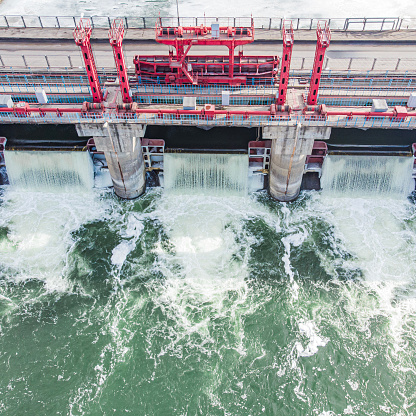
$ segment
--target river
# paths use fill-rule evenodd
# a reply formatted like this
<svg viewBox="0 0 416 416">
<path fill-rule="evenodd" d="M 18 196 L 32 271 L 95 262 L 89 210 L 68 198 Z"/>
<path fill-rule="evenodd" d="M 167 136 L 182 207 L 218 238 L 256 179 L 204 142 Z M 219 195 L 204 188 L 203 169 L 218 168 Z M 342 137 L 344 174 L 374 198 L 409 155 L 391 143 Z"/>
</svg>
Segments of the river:
<svg viewBox="0 0 416 416">
<path fill-rule="evenodd" d="M 60 185 L 30 192 L 22 186 L 5 186 L 1 191 L 0 214 L 0 413 L 7 415 L 268 415 L 410 415 L 416 413 L 416 211 L 415 198 L 394 194 L 354 195 L 353 188 L 343 193 L 304 191 L 295 203 L 276 203 L 265 192 L 224 194 L 181 185 L 172 180 L 166 190 L 152 189 L 136 201 L 121 201 L 110 191 L 76 187 L 70 192 Z M 170 160 L 171 174 L 183 173 L 183 166 Z M 336 175 L 338 161 L 334 158 L 329 175 Z M 85 169 L 74 165 L 82 179 Z"/>
</svg>

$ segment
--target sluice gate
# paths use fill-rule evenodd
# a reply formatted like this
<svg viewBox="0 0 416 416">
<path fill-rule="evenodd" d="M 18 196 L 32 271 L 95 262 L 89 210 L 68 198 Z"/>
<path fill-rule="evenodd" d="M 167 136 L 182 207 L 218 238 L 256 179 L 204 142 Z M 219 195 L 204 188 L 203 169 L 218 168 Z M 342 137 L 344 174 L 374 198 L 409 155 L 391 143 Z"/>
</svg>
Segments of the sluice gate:
<svg viewBox="0 0 416 416">
<path fill-rule="evenodd" d="M 296 37 L 290 20 L 282 22 L 283 55 L 245 55 L 241 48 L 255 40 L 254 22 L 246 26 L 225 26 L 215 22 L 210 25 L 180 26 L 163 26 L 161 18 L 157 24 L 155 41 L 170 49 L 164 54 L 145 55 L 137 54 L 134 59 L 134 74 L 129 72 L 129 64 L 123 52 L 124 20 L 118 19 L 112 21 L 108 35 L 116 68 L 110 77 L 104 77 L 96 65 L 91 41 L 93 28 L 89 19 L 81 19 L 74 30 L 74 40 L 81 50 L 85 68 L 78 84 L 76 73 L 64 75 L 51 86 L 51 76 L 38 73 L 20 75 L 14 81 L 5 73 L 8 84 L 0 98 L 0 122 L 3 126 L 70 126 L 83 145 L 57 144 L 51 141 L 41 146 L 33 140 L 22 146 L 16 145 L 10 137 L 11 132 L 0 133 L 8 138 L 0 141 L 0 183 L 33 183 L 47 171 L 58 179 L 65 175 L 53 170 L 50 164 L 59 160 L 70 170 L 79 171 L 75 160 L 88 160 L 86 169 L 92 173 L 96 187 L 112 187 L 120 198 L 133 199 L 143 194 L 147 186 L 164 186 L 168 192 L 177 187 L 192 189 L 191 183 L 199 180 L 209 192 L 221 183 L 220 189 L 254 191 L 266 188 L 277 201 L 293 201 L 301 190 L 328 188 L 328 182 L 321 179 L 335 161 L 352 160 L 357 171 L 371 169 L 364 161 L 372 159 L 374 166 L 379 172 L 395 158 L 399 161 L 382 178 L 393 177 L 391 171 L 400 166 L 400 173 L 393 180 L 403 177 L 404 189 L 414 188 L 414 137 L 409 137 L 400 145 L 391 137 L 387 143 L 354 143 L 353 135 L 359 136 L 358 131 L 382 129 L 396 135 L 401 131 L 411 131 L 416 128 L 416 89 L 413 77 L 379 77 L 369 80 L 362 75 L 351 78 L 349 72 L 336 71 L 332 75 L 324 55 L 332 42 L 328 21 L 317 22 L 315 58 L 310 72 L 290 70 Z M 228 48 L 228 54 L 190 55 L 190 49 L 196 45 Z M 355 133 L 341 144 L 334 139 L 333 131 L 340 129 Z M 175 129 L 182 132 L 186 139 L 173 139 Z M 70 78 L 72 91 L 68 92 L 66 82 Z M 72 181 L 85 176 L 77 172 Z M 70 174 L 61 183 L 71 183 Z M 374 85 L 378 86 L 378 95 L 374 95 Z M 60 157 L 54 159 L 46 150 Z M 23 170 L 17 175 L 19 162 Z M 215 135 L 222 130 L 221 140 Z"/>
<path fill-rule="evenodd" d="M 191 193 L 194 186 L 205 193 L 241 194 L 266 189 L 278 200 L 289 201 L 295 199 L 301 190 L 320 190 L 340 193 L 342 188 L 350 188 L 382 190 L 397 190 L 397 195 L 410 192 L 415 189 L 416 169 L 416 143 L 390 146 L 384 145 L 360 145 L 335 143 L 330 132 L 317 130 L 302 132 L 300 126 L 280 132 L 266 129 L 253 141 L 247 133 L 245 149 L 239 143 L 237 148 L 232 149 L 229 142 L 214 141 L 216 148 L 207 148 L 208 137 L 220 136 L 227 130 L 232 136 L 232 129 L 225 129 L 221 132 L 201 130 L 193 139 L 199 146 L 183 148 L 184 142 L 174 137 L 183 135 L 184 131 L 176 132 L 171 128 L 163 134 L 165 139 L 147 138 L 145 129 L 136 131 L 135 149 L 125 149 L 121 132 L 113 133 L 113 126 L 94 130 L 95 137 L 86 138 L 83 146 L 65 146 L 58 144 L 47 149 L 33 141 L 27 141 L 24 145 L 8 144 L 5 138 L 0 138 L 0 153 L 2 173 L 2 184 L 18 185 L 33 189 L 54 184 L 62 187 L 77 186 L 105 188 L 114 187 L 115 193 L 123 198 L 132 199 L 143 193 L 146 187 L 162 186 L 168 193 L 179 188 Z M 285 140 L 269 139 L 270 135 L 283 133 L 285 138 L 290 134 L 294 136 L 293 146 L 285 148 Z M 149 135 L 161 134 L 160 130 L 149 128 Z M 252 129 L 251 136 L 259 135 L 258 129 Z M 336 170 L 337 179 L 328 179 Z M 313 140 L 319 133 L 324 140 Z M 103 134 L 110 132 L 108 136 L 98 136 L 97 131 Z M 101 143 L 111 138 L 110 145 Z M 82 134 L 91 133 L 84 130 Z"/>
</svg>

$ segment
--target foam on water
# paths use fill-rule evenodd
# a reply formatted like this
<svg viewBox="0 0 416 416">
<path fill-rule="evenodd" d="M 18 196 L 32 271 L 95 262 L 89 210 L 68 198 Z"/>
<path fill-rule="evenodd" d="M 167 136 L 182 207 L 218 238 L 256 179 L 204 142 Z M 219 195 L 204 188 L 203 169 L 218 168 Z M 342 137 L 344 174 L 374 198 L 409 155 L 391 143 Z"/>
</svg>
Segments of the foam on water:
<svg viewBox="0 0 416 416">
<path fill-rule="evenodd" d="M 164 248 L 160 245 L 155 248 L 158 254 L 159 266 L 165 277 L 164 285 L 157 288 L 158 295 L 154 300 L 155 304 L 163 309 L 169 318 L 176 322 L 177 337 L 173 340 L 173 344 L 165 348 L 175 350 L 175 343 L 183 337 L 190 337 L 195 332 L 202 336 L 198 348 L 206 349 L 213 341 L 210 334 L 212 322 L 222 317 L 230 319 L 234 322 L 236 333 L 236 341 L 232 347 L 241 354 L 246 354 L 241 341 L 244 337 L 241 319 L 243 311 L 248 312 L 252 306 L 248 297 L 248 284 L 250 249 L 255 240 L 255 236 L 248 235 L 244 229 L 244 220 L 257 216 L 261 207 L 248 199 L 236 197 L 232 198 L 208 197 L 183 195 L 179 196 L 164 196 L 153 214 L 165 227 L 169 236 L 170 247 Z M 148 336 L 153 337 L 153 331 L 162 330 L 154 327 Z"/>
<path fill-rule="evenodd" d="M 359 198 L 348 195 L 338 198 L 313 192 L 293 204 L 278 204 L 262 193 L 250 197 L 150 192 L 137 201 L 123 202 L 103 196 L 94 191 L 74 194 L 37 192 L 30 193 L 7 188 L 0 209 L 0 226 L 8 229 L 6 238 L 1 239 L 3 278 L 0 293 L 0 306 L 13 307 L 15 285 L 33 279 L 44 282 L 48 292 L 56 296 L 56 321 L 47 331 L 54 334 L 64 316 L 61 352 L 56 352 L 59 363 L 60 397 L 70 415 L 134 411 L 140 406 L 148 414 L 185 414 L 200 410 L 207 414 L 284 414 L 287 409 L 314 414 L 386 414 L 412 408 L 412 378 L 416 372 L 414 359 L 416 308 L 415 303 L 416 273 L 416 213 L 414 205 L 403 199 Z M 75 281 L 67 278 L 83 266 L 90 269 L 77 283 L 81 288 L 73 298 L 69 297 Z M 0 406 L 12 404 L 16 393 L 0 387 Z M 11 325 L 3 319 L 2 335 L 8 340 Z M 82 350 L 79 358 L 74 356 L 78 342 L 89 347 Z M 39 330 L 45 318 L 37 311 L 40 317 L 36 323 Z M 389 390 L 379 372 L 387 375 Z M 54 302 L 47 302 L 44 309 L 54 308 Z M 80 360 L 80 367 L 69 366 L 74 361 Z M 74 327 L 71 337 L 64 335 Z M 68 294 L 63 304 L 58 301 Z"/>
<path fill-rule="evenodd" d="M 310 357 L 318 352 L 318 347 L 322 347 L 326 345 L 329 340 L 320 336 L 319 335 L 316 326 L 314 322 L 308 321 L 310 322 L 299 322 L 299 330 L 301 334 L 306 336 L 310 340 L 306 347 L 303 347 L 299 341 L 295 344 L 300 357 Z"/>
<path fill-rule="evenodd" d="M 327 207 L 331 222 L 335 226 L 336 236 L 344 241 L 350 252 L 354 254 L 352 262 L 358 265 L 363 275 L 363 283 L 369 290 L 377 293 L 378 305 L 371 304 L 368 309 L 360 307 L 355 302 L 351 302 L 349 308 L 351 314 L 357 316 L 358 321 L 364 329 L 371 317 L 381 314 L 390 317 L 391 335 L 396 342 L 400 342 L 402 330 L 405 330 L 406 318 L 411 318 L 416 312 L 416 301 L 400 294 L 402 291 L 406 292 L 416 284 L 416 236 L 414 224 L 409 220 L 414 215 L 414 208 L 406 201 L 396 201 L 388 199 L 332 198 L 323 198 L 321 202 Z"/>
<path fill-rule="evenodd" d="M 0 227 L 4 227 L 8 230 L 6 239 L 0 241 L 2 252 L 0 264 L 7 271 L 6 276 L 18 282 L 33 279 L 37 279 L 44 282 L 48 291 L 65 291 L 70 289 L 70 284 L 65 277 L 65 265 L 69 254 L 74 243 L 71 233 L 81 227 L 85 222 L 92 221 L 105 215 L 105 206 L 99 200 L 98 193 L 62 193 L 31 192 L 13 189 L 10 185 L 4 193 L 3 202 L 0 206 Z"/>
<path fill-rule="evenodd" d="M 123 238 L 123 241 L 113 249 L 112 254 L 111 260 L 113 264 L 120 268 L 124 263 L 128 255 L 135 247 L 138 239 L 142 232 L 144 228 L 143 224 L 136 214 L 133 213 L 128 216 L 126 228 L 122 230 L 120 234 Z"/>
</svg>

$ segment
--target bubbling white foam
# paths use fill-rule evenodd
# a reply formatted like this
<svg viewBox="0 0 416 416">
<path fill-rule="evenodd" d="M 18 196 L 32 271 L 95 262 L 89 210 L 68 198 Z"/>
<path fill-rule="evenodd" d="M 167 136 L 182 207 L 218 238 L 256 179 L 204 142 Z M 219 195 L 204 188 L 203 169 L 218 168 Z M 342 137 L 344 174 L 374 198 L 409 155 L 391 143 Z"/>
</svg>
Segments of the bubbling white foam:
<svg viewBox="0 0 416 416">
<path fill-rule="evenodd" d="M 113 249 L 112 253 L 111 262 L 119 268 L 121 268 L 125 261 L 128 255 L 136 246 L 138 240 L 144 229 L 144 226 L 142 222 L 135 213 L 132 213 L 128 216 L 126 228 L 122 230 L 120 234 L 124 240 L 118 245 Z"/>
<path fill-rule="evenodd" d="M 160 354 L 165 354 L 168 350 L 172 353 L 176 352 L 178 342 L 184 339 L 191 341 L 193 334 L 198 334 L 200 341 L 195 347 L 205 351 L 214 341 L 210 334 L 212 323 L 219 319 L 228 319 L 232 324 L 236 340 L 232 347 L 242 355 L 246 354 L 243 343 L 244 335 L 243 314 L 252 312 L 256 306 L 250 300 L 250 290 L 248 285 L 250 248 L 256 241 L 256 237 L 248 233 L 244 228 L 245 220 L 262 215 L 264 219 L 278 229 L 278 220 L 253 199 L 245 197 L 212 197 L 193 195 L 164 195 L 160 201 L 153 215 L 163 224 L 169 237 L 169 248 L 158 245 L 155 249 L 158 255 L 158 267 L 163 273 L 165 278 L 163 286 L 155 287 L 155 305 L 163 310 L 167 317 L 175 322 L 175 335 L 172 335 L 172 341 Z M 154 331 L 167 329 L 153 328 L 147 336 L 154 337 Z"/>
<path fill-rule="evenodd" d="M 65 276 L 65 272 L 68 256 L 74 243 L 72 232 L 77 230 L 85 223 L 105 216 L 106 204 L 101 201 L 97 192 L 65 193 L 32 192 L 15 190 L 8 186 L 4 193 L 4 200 L 0 207 L 0 226 L 7 227 L 8 231 L 7 239 L 2 241 L 2 254 L 0 261 L 2 267 L 8 271 L 7 278 L 11 278 L 18 282 L 33 279 L 37 279 L 44 282 L 47 290 L 52 291 L 69 291 L 71 285 Z"/>
</svg>

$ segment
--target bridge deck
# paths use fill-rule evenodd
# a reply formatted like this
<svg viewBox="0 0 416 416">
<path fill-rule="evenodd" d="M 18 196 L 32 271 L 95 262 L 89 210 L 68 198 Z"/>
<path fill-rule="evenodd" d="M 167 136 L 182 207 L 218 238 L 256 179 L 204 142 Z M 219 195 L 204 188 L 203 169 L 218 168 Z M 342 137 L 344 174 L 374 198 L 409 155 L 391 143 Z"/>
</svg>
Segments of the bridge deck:
<svg viewBox="0 0 416 416">
<path fill-rule="evenodd" d="M 331 43 L 375 43 L 416 44 L 416 30 L 384 31 L 352 31 L 332 30 Z M 72 28 L 0 28 L 0 39 L 26 42 L 42 41 L 51 42 L 60 42 L 64 41 L 73 42 Z M 155 32 L 154 28 L 148 29 L 130 28 L 126 30 L 124 42 L 154 42 L 155 36 Z M 255 29 L 255 43 L 281 41 L 281 31 L 276 29 Z M 295 43 L 316 43 L 316 35 L 314 30 L 305 30 L 301 29 L 295 31 Z M 104 42 L 108 43 L 108 28 L 94 28 L 91 39 L 96 42 Z"/>
</svg>

